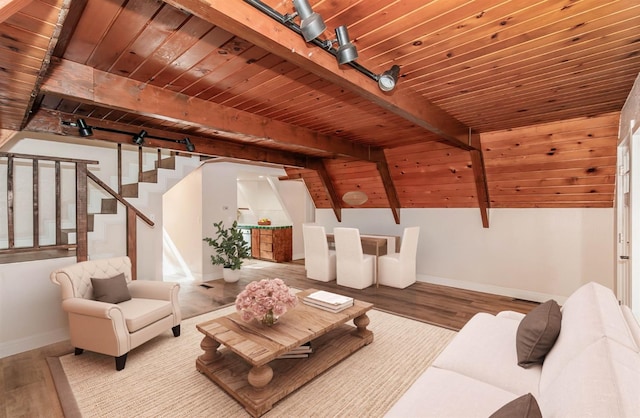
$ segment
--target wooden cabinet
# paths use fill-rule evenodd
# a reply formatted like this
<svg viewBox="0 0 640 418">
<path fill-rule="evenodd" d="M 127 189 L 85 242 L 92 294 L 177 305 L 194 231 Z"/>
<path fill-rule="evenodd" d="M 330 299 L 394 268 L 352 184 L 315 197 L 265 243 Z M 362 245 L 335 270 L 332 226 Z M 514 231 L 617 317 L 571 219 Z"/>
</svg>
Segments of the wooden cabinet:
<svg viewBox="0 0 640 418">
<path fill-rule="evenodd" d="M 292 227 L 258 227 L 252 229 L 251 236 L 251 241 L 252 257 L 268 261 L 281 262 L 291 261 L 292 257 Z"/>
</svg>

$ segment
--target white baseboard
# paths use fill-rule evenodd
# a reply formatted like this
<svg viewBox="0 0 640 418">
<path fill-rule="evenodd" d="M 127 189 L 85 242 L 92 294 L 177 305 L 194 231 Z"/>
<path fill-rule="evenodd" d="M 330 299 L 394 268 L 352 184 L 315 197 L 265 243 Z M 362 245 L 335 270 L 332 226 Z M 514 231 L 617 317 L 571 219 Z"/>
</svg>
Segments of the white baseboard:
<svg viewBox="0 0 640 418">
<path fill-rule="evenodd" d="M 426 275 L 418 274 L 417 281 L 446 286 L 469 290 L 493 294 L 537 302 L 544 302 L 550 299 L 554 299 L 562 306 L 568 297 L 564 296 L 542 293 L 519 289 L 496 286 L 488 284 L 472 282 Z"/>
<path fill-rule="evenodd" d="M 0 358 L 2 358 L 27 351 L 69 339 L 69 332 L 67 328 L 62 328 L 55 330 L 27 337 L 22 339 L 14 340 L 4 343 L 0 343 Z"/>
</svg>

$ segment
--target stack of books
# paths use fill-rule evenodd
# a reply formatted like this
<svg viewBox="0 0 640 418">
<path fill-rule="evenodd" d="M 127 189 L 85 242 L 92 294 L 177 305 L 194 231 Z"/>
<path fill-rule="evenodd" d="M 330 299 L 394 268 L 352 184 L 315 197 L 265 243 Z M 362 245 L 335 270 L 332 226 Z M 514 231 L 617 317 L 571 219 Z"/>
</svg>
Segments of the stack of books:
<svg viewBox="0 0 640 418">
<path fill-rule="evenodd" d="M 304 358 L 309 357 L 309 354 L 313 353 L 313 349 L 310 342 L 308 342 L 284 354 L 279 356 L 278 359 Z"/>
<path fill-rule="evenodd" d="M 329 292 L 325 291 L 317 291 L 303 298 L 303 303 L 314 307 L 332 312 L 339 312 L 354 305 L 354 301 L 353 298 Z"/>
</svg>

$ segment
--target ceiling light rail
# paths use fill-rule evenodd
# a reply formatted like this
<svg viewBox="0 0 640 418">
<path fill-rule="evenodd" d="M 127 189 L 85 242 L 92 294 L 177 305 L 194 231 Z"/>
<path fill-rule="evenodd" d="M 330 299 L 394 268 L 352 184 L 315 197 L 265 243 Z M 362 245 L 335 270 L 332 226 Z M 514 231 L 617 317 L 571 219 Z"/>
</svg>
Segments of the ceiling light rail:
<svg viewBox="0 0 640 418">
<path fill-rule="evenodd" d="M 188 137 L 180 140 L 166 138 L 150 135 L 144 129 L 138 132 L 129 132 L 116 129 L 101 127 L 87 125 L 84 119 L 79 118 L 76 122 L 61 121 L 62 125 L 66 126 L 77 127 L 79 131 L 79 135 L 82 137 L 89 137 L 93 135 L 93 131 L 96 130 L 131 136 L 133 143 L 139 146 L 143 145 L 146 138 L 176 143 L 185 145 L 186 150 L 189 152 L 195 152 L 195 146 Z"/>
<path fill-rule="evenodd" d="M 339 64 L 348 65 L 378 83 L 380 90 L 387 92 L 393 90 L 397 83 L 400 69 L 399 65 L 394 65 L 388 70 L 378 75 L 355 61 L 358 57 L 356 47 L 350 42 L 346 26 L 340 26 L 335 29 L 336 39 L 320 39 L 319 36 L 326 30 L 326 26 L 321 16 L 317 13 L 313 12 L 307 0 L 294 0 L 294 7 L 296 11 L 292 14 L 283 15 L 260 0 L 243 0 L 248 4 L 300 35 L 308 42 L 314 44 L 335 57 Z M 293 21 L 296 17 L 300 17 L 300 26 Z M 334 48 L 334 44 L 338 44 L 338 48 Z"/>
</svg>

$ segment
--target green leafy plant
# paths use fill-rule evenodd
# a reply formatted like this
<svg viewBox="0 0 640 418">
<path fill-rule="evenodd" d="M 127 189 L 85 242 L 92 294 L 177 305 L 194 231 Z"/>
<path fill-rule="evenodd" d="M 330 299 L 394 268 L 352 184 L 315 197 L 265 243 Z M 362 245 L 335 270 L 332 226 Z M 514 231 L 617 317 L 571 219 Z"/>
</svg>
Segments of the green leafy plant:
<svg viewBox="0 0 640 418">
<path fill-rule="evenodd" d="M 240 269 L 244 258 L 248 258 L 251 256 L 249 248 L 242 237 L 242 233 L 238 227 L 235 220 L 230 228 L 225 228 L 222 221 L 213 224 L 216 229 L 215 238 L 206 237 L 202 239 L 215 249 L 215 254 L 211 256 L 211 262 L 215 265 L 223 265 L 223 267 L 235 270 Z"/>
</svg>

